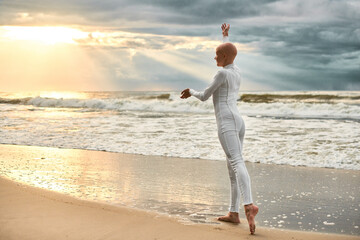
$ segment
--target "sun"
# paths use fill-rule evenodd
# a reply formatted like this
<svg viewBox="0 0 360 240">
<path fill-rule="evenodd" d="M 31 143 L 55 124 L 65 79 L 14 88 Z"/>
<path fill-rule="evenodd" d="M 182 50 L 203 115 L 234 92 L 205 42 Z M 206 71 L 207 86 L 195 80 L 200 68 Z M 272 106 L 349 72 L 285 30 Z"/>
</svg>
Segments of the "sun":
<svg viewBox="0 0 360 240">
<path fill-rule="evenodd" d="M 73 92 L 55 91 L 43 91 L 40 93 L 40 97 L 45 98 L 49 98 L 62 99 L 60 98 L 67 99 L 85 99 L 87 95 L 86 93 L 78 92 Z"/>
<path fill-rule="evenodd" d="M 76 40 L 86 38 L 88 37 L 88 33 L 74 28 L 55 26 L 2 26 L 0 29 L 0 38 L 8 40 L 22 40 L 39 42 L 50 45 L 59 43 L 76 44 Z"/>
</svg>

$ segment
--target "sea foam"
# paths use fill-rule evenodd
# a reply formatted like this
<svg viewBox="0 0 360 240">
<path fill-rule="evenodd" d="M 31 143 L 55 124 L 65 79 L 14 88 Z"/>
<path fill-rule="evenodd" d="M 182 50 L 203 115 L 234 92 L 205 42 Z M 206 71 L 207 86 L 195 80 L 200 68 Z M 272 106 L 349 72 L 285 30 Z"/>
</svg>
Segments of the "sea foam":
<svg viewBox="0 0 360 240">
<path fill-rule="evenodd" d="M 179 93 L 125 93 L 99 92 L 101 93 L 91 93 L 91 97 L 77 98 L 58 98 L 31 96 L 11 98 L 0 94 L 0 143 L 88 149 L 149 155 L 156 155 L 189 158 L 198 158 L 224 161 L 225 157 L 218 140 L 212 101 L 201 102 L 194 98 L 180 99 Z M 238 101 L 238 108 L 245 120 L 246 132 L 243 154 L 246 161 L 273 164 L 350 169 L 360 170 L 360 156 L 358 139 L 360 135 L 360 106 L 354 102 L 346 103 L 342 101 L 314 103 L 299 100 L 286 102 L 279 101 L 254 103 Z"/>
</svg>

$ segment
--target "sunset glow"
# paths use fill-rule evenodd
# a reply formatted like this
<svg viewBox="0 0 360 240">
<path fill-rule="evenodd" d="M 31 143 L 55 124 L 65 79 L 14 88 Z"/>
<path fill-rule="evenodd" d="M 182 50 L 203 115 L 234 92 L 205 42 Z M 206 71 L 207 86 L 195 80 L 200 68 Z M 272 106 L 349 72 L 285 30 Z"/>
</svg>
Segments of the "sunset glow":
<svg viewBox="0 0 360 240">
<path fill-rule="evenodd" d="M 13 40 L 22 40 L 40 42 L 46 44 L 54 44 L 61 43 L 76 44 L 76 39 L 86 38 L 88 34 L 79 30 L 71 28 L 65 27 L 58 27 L 54 26 L 48 27 L 43 27 L 33 26 L 29 27 L 25 26 L 26 27 L 20 26 L 4 26 L 0 28 L 0 35 L 6 40 L 12 41 Z"/>
<path fill-rule="evenodd" d="M 86 98 L 86 94 L 85 93 L 77 92 L 68 92 L 54 91 L 50 91 L 48 92 L 42 92 L 40 93 L 40 97 L 45 98 L 65 99 L 81 99 Z"/>
</svg>

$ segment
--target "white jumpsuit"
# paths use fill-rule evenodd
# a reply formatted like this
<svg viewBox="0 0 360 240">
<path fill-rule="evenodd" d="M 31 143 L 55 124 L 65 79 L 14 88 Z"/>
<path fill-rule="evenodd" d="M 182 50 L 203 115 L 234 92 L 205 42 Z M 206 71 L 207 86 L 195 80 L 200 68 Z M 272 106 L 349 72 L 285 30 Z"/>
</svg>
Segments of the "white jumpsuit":
<svg viewBox="0 0 360 240">
<path fill-rule="evenodd" d="M 240 195 L 242 198 L 244 206 L 253 203 L 252 198 L 250 178 L 242 156 L 243 143 L 245 132 L 245 127 L 244 122 L 237 108 L 237 101 L 241 78 L 239 68 L 233 64 L 229 64 L 217 72 L 212 83 L 202 92 L 198 92 L 190 88 L 190 94 L 202 101 L 206 101 L 212 94 L 213 98 L 213 103 L 215 111 L 219 139 L 226 156 L 231 185 L 231 193 L 230 212 L 239 212 L 240 200 Z"/>
</svg>

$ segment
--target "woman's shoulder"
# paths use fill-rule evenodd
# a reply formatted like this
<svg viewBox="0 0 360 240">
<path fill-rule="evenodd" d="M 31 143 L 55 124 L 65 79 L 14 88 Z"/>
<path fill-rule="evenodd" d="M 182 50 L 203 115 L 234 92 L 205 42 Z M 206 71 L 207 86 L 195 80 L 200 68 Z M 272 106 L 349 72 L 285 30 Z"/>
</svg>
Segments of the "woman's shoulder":
<svg viewBox="0 0 360 240">
<path fill-rule="evenodd" d="M 226 78 L 227 77 L 227 73 L 226 69 L 219 69 L 214 78 L 216 81 L 224 81 Z"/>
<path fill-rule="evenodd" d="M 220 77 L 226 77 L 227 73 L 228 73 L 228 69 L 223 68 L 219 70 L 218 71 L 216 75 L 218 75 Z"/>
</svg>

